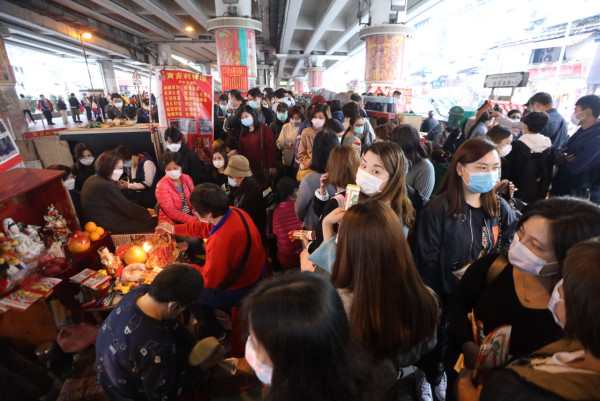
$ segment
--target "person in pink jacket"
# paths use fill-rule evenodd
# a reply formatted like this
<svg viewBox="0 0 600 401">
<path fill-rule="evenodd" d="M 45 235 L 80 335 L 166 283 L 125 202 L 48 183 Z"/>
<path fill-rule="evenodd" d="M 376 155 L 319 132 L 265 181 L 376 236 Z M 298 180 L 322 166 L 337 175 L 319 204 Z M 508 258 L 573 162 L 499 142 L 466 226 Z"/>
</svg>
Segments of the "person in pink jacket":
<svg viewBox="0 0 600 401">
<path fill-rule="evenodd" d="M 190 195 L 194 188 L 194 185 L 190 176 L 182 173 L 182 169 L 180 165 L 180 153 L 167 151 L 161 156 L 161 166 L 165 171 L 166 175 L 158 182 L 155 194 L 160 207 L 158 223 L 166 222 L 173 224 L 183 224 L 196 221 L 189 199 Z"/>
</svg>

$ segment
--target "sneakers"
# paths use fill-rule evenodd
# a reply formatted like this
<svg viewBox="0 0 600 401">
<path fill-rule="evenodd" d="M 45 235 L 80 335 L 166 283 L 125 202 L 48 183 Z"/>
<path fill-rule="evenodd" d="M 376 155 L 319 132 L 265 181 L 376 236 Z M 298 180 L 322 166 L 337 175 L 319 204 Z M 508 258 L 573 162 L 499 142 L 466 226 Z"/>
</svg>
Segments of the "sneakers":
<svg viewBox="0 0 600 401">
<path fill-rule="evenodd" d="M 447 376 L 445 372 L 444 372 L 441 377 L 440 383 L 434 387 L 434 393 L 438 401 L 445 401 L 446 397 L 447 383 Z"/>
<path fill-rule="evenodd" d="M 425 374 L 421 369 L 417 369 L 415 373 L 415 380 L 417 400 L 422 401 L 433 401 L 433 395 L 431 386 L 428 382 Z"/>
</svg>

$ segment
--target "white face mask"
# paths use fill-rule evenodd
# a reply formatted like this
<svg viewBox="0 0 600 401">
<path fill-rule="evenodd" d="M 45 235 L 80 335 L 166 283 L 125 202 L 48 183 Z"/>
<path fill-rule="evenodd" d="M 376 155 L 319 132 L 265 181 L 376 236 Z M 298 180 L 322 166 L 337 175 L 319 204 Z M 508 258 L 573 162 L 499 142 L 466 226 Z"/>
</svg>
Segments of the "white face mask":
<svg viewBox="0 0 600 401">
<path fill-rule="evenodd" d="M 123 103 L 121 102 L 115 102 L 114 105 L 116 108 L 121 108 L 123 105 Z"/>
<path fill-rule="evenodd" d="M 66 180 L 65 179 L 64 184 L 66 189 L 69 190 L 73 190 L 75 185 L 75 180 L 74 178 L 70 178 Z"/>
<path fill-rule="evenodd" d="M 210 221 L 208 219 L 204 219 L 197 213 L 195 213 L 195 214 L 197 218 L 200 222 L 210 224 Z"/>
<path fill-rule="evenodd" d="M 114 169 L 111 178 L 114 181 L 118 181 L 122 175 L 123 173 L 123 169 Z"/>
<path fill-rule="evenodd" d="M 182 173 L 181 169 L 177 169 L 179 170 L 173 170 L 167 171 L 165 172 L 168 177 L 173 180 L 176 180 L 180 178 Z"/>
<path fill-rule="evenodd" d="M 213 160 L 213 163 L 214 167 L 218 169 L 223 167 L 224 165 L 224 160 Z"/>
<path fill-rule="evenodd" d="M 502 147 L 499 152 L 498 151 L 500 157 L 504 157 L 508 155 L 511 151 L 512 149 L 512 145 L 507 145 L 503 147 Z"/>
<path fill-rule="evenodd" d="M 555 286 L 548 304 L 548 308 L 551 312 L 553 316 L 555 321 L 560 327 L 564 329 L 565 323 L 559 320 L 557 307 L 559 302 L 564 303 L 564 300 L 560 298 L 560 294 L 559 290 L 563 285 L 563 279 L 561 279 Z"/>
<path fill-rule="evenodd" d="M 231 187 L 237 187 L 238 185 L 236 181 L 233 177 L 228 177 L 228 182 Z"/>
<path fill-rule="evenodd" d="M 273 367 L 260 362 L 256 356 L 256 352 L 251 342 L 251 338 L 252 337 L 248 336 L 245 349 L 245 357 L 247 361 L 250 366 L 254 371 L 259 380 L 263 383 L 267 385 L 271 384 L 272 375 L 273 371 Z"/>
<path fill-rule="evenodd" d="M 171 143 L 173 144 L 168 144 L 167 147 L 169 150 L 175 153 L 181 148 L 181 143 Z"/>
<path fill-rule="evenodd" d="M 572 124 L 579 126 L 581 123 L 581 121 L 578 117 L 577 119 L 577 114 L 580 114 L 574 111 L 570 118 Z"/>
<path fill-rule="evenodd" d="M 540 272 L 545 266 L 549 265 L 558 264 L 558 262 L 548 262 L 538 257 L 523 244 L 520 241 L 518 234 L 516 232 L 509 249 L 508 258 L 511 264 L 523 273 L 538 276 L 549 276 L 559 274 L 559 271 L 544 274 L 540 274 Z"/>
<path fill-rule="evenodd" d="M 94 157 L 88 157 L 80 159 L 80 162 L 82 165 L 89 166 L 94 162 Z"/>
<path fill-rule="evenodd" d="M 374 176 L 359 168 L 356 175 L 356 182 L 360 187 L 360 191 L 367 196 L 371 196 L 381 192 L 380 188 L 389 178 L 385 180 L 380 179 Z"/>
</svg>

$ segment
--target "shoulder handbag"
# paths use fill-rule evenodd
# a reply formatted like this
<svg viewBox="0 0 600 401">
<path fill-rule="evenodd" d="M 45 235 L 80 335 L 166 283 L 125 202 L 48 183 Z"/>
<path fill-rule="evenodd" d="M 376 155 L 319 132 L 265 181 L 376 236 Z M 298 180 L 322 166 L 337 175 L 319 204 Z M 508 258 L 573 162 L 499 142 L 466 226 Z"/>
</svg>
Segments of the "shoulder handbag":
<svg viewBox="0 0 600 401">
<path fill-rule="evenodd" d="M 233 285 L 241 275 L 245 267 L 251 251 L 252 241 L 249 227 L 247 222 L 243 215 L 240 211 L 235 209 L 230 209 L 238 214 L 241 219 L 246 231 L 247 237 L 247 241 L 242 259 L 239 267 L 228 280 L 225 281 L 221 287 L 221 288 L 226 289 Z"/>
</svg>

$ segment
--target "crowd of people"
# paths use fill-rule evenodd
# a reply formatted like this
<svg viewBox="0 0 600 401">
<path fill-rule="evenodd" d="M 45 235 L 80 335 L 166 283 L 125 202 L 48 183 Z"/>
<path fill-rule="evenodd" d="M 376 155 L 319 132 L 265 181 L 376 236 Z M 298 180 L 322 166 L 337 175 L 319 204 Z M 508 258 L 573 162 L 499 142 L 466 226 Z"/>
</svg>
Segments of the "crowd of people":
<svg viewBox="0 0 600 401">
<path fill-rule="evenodd" d="M 81 114 L 85 113 L 88 122 L 110 120 L 121 118 L 141 123 L 158 122 L 158 114 L 155 96 L 145 92 L 133 95 L 114 93 L 108 96 L 103 93 L 89 95 L 85 92 L 80 99 L 73 92 L 66 100 L 59 95 L 54 103 L 43 95 L 39 96 L 36 107 L 43 115 L 49 126 L 54 125 L 53 118 L 53 111 L 58 110 L 61 116 L 63 125 L 68 125 L 68 112 L 70 111 L 73 124 L 82 123 Z M 27 122 L 37 123 L 31 112 L 30 100 L 20 93 L 19 105 Z"/>
<path fill-rule="evenodd" d="M 101 385 L 115 399 L 174 399 L 190 382 L 191 365 L 172 355 L 187 355 L 198 340 L 227 335 L 214 312 L 240 307 L 247 322 L 246 360 L 269 391 L 267 399 L 446 400 L 508 400 L 524 394 L 536 400 L 600 399 L 600 349 L 597 292 L 600 288 L 600 272 L 594 264 L 600 250 L 600 97 L 591 95 L 578 99 L 571 122 L 580 127 L 570 138 L 565 131 L 567 124 L 547 103 L 549 94 L 536 93 L 523 110 L 503 116 L 486 103 L 467 132 L 429 117 L 423 134 L 411 125 L 367 118 L 360 94 L 353 94 L 345 105 L 314 95 L 309 105 L 297 103 L 290 91 L 253 88 L 245 97 L 236 89 L 219 96 L 215 106 L 215 144 L 211 163 L 202 163 L 175 127 L 163 131 L 165 151 L 158 160 L 123 146 L 96 156 L 82 143 L 74 148 L 74 165 L 65 176 L 65 184 L 78 201 L 81 222 L 92 221 L 114 233 L 168 232 L 187 245 L 189 261 L 196 267 L 177 265 L 166 268 L 152 284 L 128 295 L 101 328 L 97 348 Z M 485 335 L 504 325 L 512 325 L 509 353 L 512 362 L 473 383 L 471 373 L 477 364 L 480 339 L 472 331 L 477 326 Z M 175 318 L 187 307 L 201 324 L 194 339 L 182 334 Z M 346 188 L 351 184 L 361 187 L 357 205 L 345 209 Z M 314 238 L 290 241 L 290 230 L 313 230 Z M 143 320 L 146 329 L 121 333 L 132 317 Z M 152 330 L 161 332 L 152 351 L 145 345 Z M 204 384 L 204 370 L 217 363 L 213 360 L 196 375 L 196 386 Z M 106 112 L 121 114 L 116 99 Z M 189 277 L 183 285 L 170 270 Z M 462 353 L 460 379 L 454 368 Z M 157 368 L 156 357 L 172 361 Z M 118 348 L 117 344 L 134 344 L 132 349 Z"/>
</svg>

